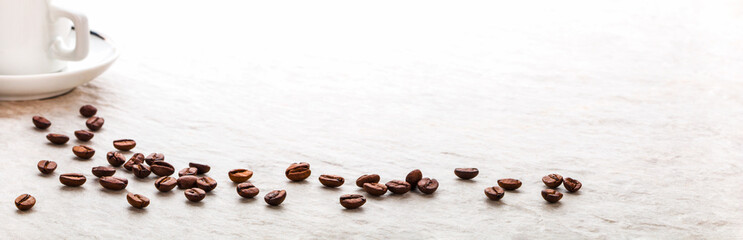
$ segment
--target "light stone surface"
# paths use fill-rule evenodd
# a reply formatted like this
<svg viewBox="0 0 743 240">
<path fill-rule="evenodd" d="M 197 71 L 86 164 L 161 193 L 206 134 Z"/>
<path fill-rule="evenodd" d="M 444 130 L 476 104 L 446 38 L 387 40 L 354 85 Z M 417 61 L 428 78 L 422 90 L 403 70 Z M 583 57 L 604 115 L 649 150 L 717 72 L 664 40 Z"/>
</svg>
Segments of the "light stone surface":
<svg viewBox="0 0 743 240">
<path fill-rule="evenodd" d="M 231 239 L 245 238 L 412 239 L 624 239 L 739 239 L 743 237 L 743 49 L 743 4 L 739 1 L 547 1 L 543 2 L 397 1 L 153 1 L 70 0 L 57 2 L 88 14 L 92 28 L 112 37 L 122 51 L 121 58 L 106 74 L 64 96 L 48 100 L 0 103 L 0 201 L 0 230 L 6 238 L 78 239 L 82 238 Z M 133 152 L 162 152 L 179 171 L 192 161 L 210 164 L 219 186 L 198 205 L 187 202 L 181 190 L 158 194 L 153 177 L 140 181 L 121 168 L 117 174 L 131 181 L 124 192 L 103 191 L 90 171 L 93 166 L 106 165 L 105 153 L 113 149 L 112 140 L 131 137 L 139 143 Z M 402 178 L 415 167 L 441 182 L 436 194 L 371 197 L 360 210 L 344 210 L 338 202 L 341 194 L 362 192 L 353 183 L 361 174 L 378 173 L 384 182 Z M 49 132 L 67 133 L 86 128 L 77 108 L 86 103 L 97 106 L 106 123 L 89 144 L 98 151 L 92 160 L 76 160 L 70 152 L 75 140 L 63 146 L 49 145 L 44 137 Z M 540 197 L 541 177 L 552 172 L 579 179 L 585 185 L 578 193 L 568 194 L 557 204 L 548 204 Z M 240 199 L 226 173 L 235 167 L 255 170 L 252 182 L 262 191 L 255 200 Z M 488 201 L 482 190 L 507 177 L 522 179 L 524 185 L 498 202 Z M 312 176 L 305 182 L 291 183 L 282 175 L 289 163 L 311 162 Z M 80 188 L 62 187 L 57 176 L 69 172 L 85 173 L 89 181 Z M 29 212 L 17 212 L 11 201 L 23 192 L 34 195 L 38 204 Z M 268 207 L 261 198 L 272 189 L 287 189 L 288 197 L 280 207 Z M 130 208 L 125 198 L 126 190 L 144 195 L 153 201 L 144 211 Z M 346 184 L 338 189 L 323 188 L 316 178 L 322 173 L 345 176 Z M 479 167 L 480 175 L 470 182 L 455 179 L 454 167 Z M 34 165 L 41 159 L 55 160 L 60 164 L 53 176 L 41 176 Z M 38 113 L 54 122 L 47 132 L 33 129 L 30 118 Z"/>
</svg>

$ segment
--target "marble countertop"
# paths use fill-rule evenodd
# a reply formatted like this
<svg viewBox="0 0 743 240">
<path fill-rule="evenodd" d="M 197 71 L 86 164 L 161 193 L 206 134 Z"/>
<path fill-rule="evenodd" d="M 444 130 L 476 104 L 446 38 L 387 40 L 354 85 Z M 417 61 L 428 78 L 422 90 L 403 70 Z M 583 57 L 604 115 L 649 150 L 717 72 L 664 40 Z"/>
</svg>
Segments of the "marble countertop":
<svg viewBox="0 0 743 240">
<path fill-rule="evenodd" d="M 121 57 L 106 74 L 64 96 L 40 101 L 0 102 L 0 157 L 5 164 L 0 169 L 0 212 L 4 212 L 0 231 L 12 238 L 207 238 L 230 239 L 244 238 L 471 239 L 498 238 L 526 239 L 679 238 L 734 239 L 743 237 L 743 192 L 740 185 L 743 179 L 743 3 L 733 1 L 562 1 L 494 3 L 490 2 L 386 1 L 365 2 L 333 1 L 205 2 L 197 1 L 66 1 L 57 2 L 88 14 L 92 28 L 110 36 L 121 48 Z M 112 139 L 132 138 L 139 142 L 134 152 L 162 152 L 178 170 L 195 161 L 210 164 L 219 186 L 199 204 L 188 203 L 180 190 L 158 194 L 153 177 L 141 180 L 122 170 L 117 174 L 130 179 L 127 191 L 148 196 L 153 202 L 144 210 L 131 209 L 125 199 L 126 192 L 104 192 L 90 172 L 92 166 L 106 165 L 105 153 L 112 150 Z M 416 167 L 441 183 L 433 195 L 414 193 L 373 197 L 359 210 L 344 210 L 337 201 L 341 194 L 362 192 L 353 183 L 361 174 L 378 173 L 384 182 L 402 178 Z M 95 104 L 106 123 L 89 144 L 98 151 L 93 160 L 76 160 L 70 151 L 76 140 L 62 146 L 49 145 L 44 137 L 49 132 L 67 133 L 84 128 L 84 119 L 76 111 L 83 104 Z M 540 196 L 542 176 L 553 172 L 581 180 L 583 187 L 578 193 L 568 194 L 557 204 L 547 204 Z M 240 199 L 226 173 L 232 168 L 248 168 L 256 172 L 251 180 L 262 192 L 255 200 Z M 500 202 L 488 201 L 482 191 L 501 178 L 519 178 L 524 184 L 518 191 L 508 192 Z M 313 174 L 306 182 L 289 182 L 282 173 L 290 163 L 310 162 Z M 64 188 L 56 178 L 64 172 L 81 172 L 90 178 L 82 188 Z M 324 189 L 316 179 L 321 173 L 345 176 L 347 184 L 338 189 Z M 268 207 L 261 197 L 272 189 L 287 189 L 287 200 L 279 207 Z M 32 211 L 18 212 L 11 200 L 25 192 L 38 198 Z M 59 167 L 54 176 L 40 176 L 34 164 L 43 159 L 58 161 Z M 472 181 L 457 180 L 452 170 L 458 167 L 479 167 L 480 175 Z M 54 122 L 48 132 L 33 129 L 30 117 L 39 114 Z"/>
</svg>

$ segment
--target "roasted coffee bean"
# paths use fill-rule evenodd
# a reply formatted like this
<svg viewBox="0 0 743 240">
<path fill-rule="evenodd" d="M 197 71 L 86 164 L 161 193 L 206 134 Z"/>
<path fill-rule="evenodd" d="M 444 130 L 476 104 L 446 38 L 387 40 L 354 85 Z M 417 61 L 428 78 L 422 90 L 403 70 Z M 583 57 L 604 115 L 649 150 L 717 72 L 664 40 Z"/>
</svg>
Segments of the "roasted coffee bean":
<svg viewBox="0 0 743 240">
<path fill-rule="evenodd" d="M 292 181 L 301 181 L 307 178 L 311 175 L 311 172 L 309 163 L 303 162 L 299 162 L 301 163 L 294 163 L 289 166 L 286 170 L 285 173 L 286 177 Z"/>
<path fill-rule="evenodd" d="M 118 177 L 112 176 L 107 176 L 99 179 L 99 184 L 103 187 L 110 190 L 122 190 L 126 188 L 128 184 L 128 180 L 125 178 Z"/>
<path fill-rule="evenodd" d="M 476 168 L 456 168 L 454 171 L 455 175 L 462 179 L 468 180 L 469 179 L 475 178 L 479 173 L 479 170 Z"/>
<path fill-rule="evenodd" d="M 372 195 L 376 196 L 380 196 L 386 193 L 387 189 L 386 185 L 379 183 L 364 183 L 363 188 L 366 192 Z"/>
<path fill-rule="evenodd" d="M 107 160 L 111 166 L 117 167 L 120 166 L 126 162 L 124 155 L 118 152 L 108 152 L 106 156 Z"/>
<path fill-rule="evenodd" d="M 200 177 L 196 182 L 197 187 L 202 189 L 206 192 L 210 192 L 211 191 L 217 187 L 217 181 L 210 177 L 206 176 L 202 177 Z"/>
<path fill-rule="evenodd" d="M 336 188 L 334 187 L 339 187 L 344 184 L 345 181 L 343 177 L 334 175 L 320 175 L 319 180 L 324 186 L 329 187 Z"/>
<path fill-rule="evenodd" d="M 103 118 L 97 117 L 91 117 L 86 121 L 86 125 L 90 130 L 95 131 L 101 129 L 104 123 L 105 122 Z"/>
<path fill-rule="evenodd" d="M 365 204 L 366 200 L 365 197 L 359 194 L 345 194 L 340 197 L 340 203 L 344 208 L 349 209 L 353 209 L 358 208 Z"/>
<path fill-rule="evenodd" d="M 141 153 L 136 153 L 124 164 L 124 168 L 130 171 L 132 170 L 132 166 L 136 164 L 143 164 L 144 162 L 144 155 Z"/>
<path fill-rule="evenodd" d="M 264 199 L 266 203 L 273 206 L 277 206 L 279 205 L 285 200 L 286 196 L 286 191 L 284 190 L 274 190 L 265 195 Z"/>
<path fill-rule="evenodd" d="M 47 135 L 46 136 L 47 140 L 54 144 L 61 145 L 66 143 L 69 141 L 69 137 L 65 135 L 61 134 L 51 133 Z"/>
<path fill-rule="evenodd" d="M 186 176 L 179 177 L 177 180 L 177 184 L 180 189 L 185 189 L 192 188 L 197 186 L 196 183 L 197 182 L 199 178 L 195 176 L 189 175 L 184 175 Z"/>
<path fill-rule="evenodd" d="M 74 146 L 72 149 L 73 153 L 78 157 L 84 159 L 89 159 L 93 157 L 95 153 L 95 150 L 92 148 L 87 146 L 81 145 L 77 145 L 79 146 Z"/>
<path fill-rule="evenodd" d="M 190 164 L 189 162 L 189 167 L 192 167 L 197 169 L 197 174 L 204 174 L 210 171 L 210 169 L 211 169 L 209 165 L 197 163 L 191 162 Z"/>
<path fill-rule="evenodd" d="M 246 198 L 252 198 L 259 194 L 259 189 L 249 182 L 245 182 L 238 184 L 236 188 L 237 192 L 241 197 Z"/>
<path fill-rule="evenodd" d="M 489 187 L 484 190 L 485 195 L 491 200 L 497 201 L 504 197 L 505 193 L 504 189 L 500 187 L 496 186 L 492 186 L 494 187 Z"/>
<path fill-rule="evenodd" d="M 204 199 L 206 195 L 206 192 L 203 190 L 199 188 L 192 188 L 185 190 L 185 192 L 184 193 L 187 199 L 192 202 L 198 202 Z"/>
<path fill-rule="evenodd" d="M 523 183 L 519 180 L 510 178 L 505 178 L 507 179 L 499 179 L 497 182 L 499 186 L 506 190 L 515 190 L 519 188 L 522 184 Z"/>
<path fill-rule="evenodd" d="M 28 194 L 22 194 L 16 198 L 14 202 L 16 207 L 21 211 L 25 211 L 31 209 L 35 204 L 36 203 L 36 199 L 32 196 Z"/>
<path fill-rule="evenodd" d="M 49 174 L 53 172 L 57 167 L 57 166 L 56 162 L 48 160 L 42 160 L 37 163 L 37 167 L 40 172 L 44 174 Z"/>
<path fill-rule="evenodd" d="M 151 172 L 158 176 L 168 176 L 173 174 L 175 170 L 173 166 L 170 164 L 166 162 L 162 161 L 155 161 L 157 162 L 153 162 L 150 166 Z"/>
<path fill-rule="evenodd" d="M 115 174 L 116 170 L 115 168 L 106 166 L 99 166 L 97 167 L 93 167 L 92 170 L 92 174 L 96 176 L 97 177 L 113 176 Z"/>
<path fill-rule="evenodd" d="M 550 188 L 555 188 L 559 187 L 562 183 L 563 182 L 563 178 L 561 175 L 557 174 L 550 174 L 548 175 L 543 177 L 542 180 L 545 185 Z"/>
<path fill-rule="evenodd" d="M 179 172 L 179 177 L 183 176 L 192 175 L 196 175 L 198 170 L 196 169 L 198 168 L 191 167 L 187 167 L 189 168 L 185 168 L 180 171 Z"/>
<path fill-rule="evenodd" d="M 150 204 L 150 200 L 146 197 L 142 195 L 138 194 L 128 193 L 126 197 L 128 202 L 131 206 L 135 208 L 142 209 L 146 207 Z"/>
<path fill-rule="evenodd" d="M 149 176 L 151 172 L 150 168 L 146 165 L 142 163 L 132 164 L 132 172 L 136 177 L 141 178 L 145 178 Z"/>
<path fill-rule="evenodd" d="M 415 189 L 417 185 L 417 184 L 422 178 L 422 173 L 419 169 L 415 169 L 408 174 L 405 181 L 409 183 L 411 187 L 411 190 Z"/>
<path fill-rule="evenodd" d="M 90 117 L 94 116 L 97 112 L 97 108 L 91 105 L 83 105 L 79 110 L 80 114 L 85 117 Z"/>
<path fill-rule="evenodd" d="M 78 130 L 74 132 L 74 134 L 78 140 L 86 142 L 90 140 L 94 137 L 94 133 L 86 130 Z"/>
<path fill-rule="evenodd" d="M 394 180 L 387 182 L 385 185 L 388 189 L 391 192 L 397 194 L 403 194 L 409 192 L 411 189 L 411 185 L 408 183 L 404 181 L 400 180 Z"/>
<path fill-rule="evenodd" d="M 582 186 L 582 183 L 575 179 L 571 178 L 567 177 L 569 178 L 565 178 L 563 182 L 564 187 L 570 192 L 575 192 L 579 190 Z"/>
<path fill-rule="evenodd" d="M 51 122 L 47 119 L 41 116 L 33 116 L 32 119 L 33 123 L 37 129 L 46 129 L 51 126 Z"/>
<path fill-rule="evenodd" d="M 128 151 L 132 149 L 136 146 L 136 141 L 135 141 L 132 139 L 120 139 L 118 140 L 114 140 L 113 142 L 113 146 L 117 149 L 123 151 Z"/>
<path fill-rule="evenodd" d="M 437 180 L 436 179 L 422 178 L 417 184 L 418 189 L 423 193 L 427 194 L 431 194 L 435 192 L 439 186 L 439 184 Z"/>
<path fill-rule="evenodd" d="M 545 189 L 541 191 L 541 194 L 542 196 L 547 202 L 554 203 L 558 202 L 563 196 L 563 194 L 553 189 Z"/>
<path fill-rule="evenodd" d="M 230 180 L 236 183 L 239 183 L 247 181 L 252 177 L 253 173 L 252 171 L 245 169 L 234 169 L 228 172 L 228 176 Z"/>
<path fill-rule="evenodd" d="M 356 185 L 363 188 L 363 185 L 366 183 L 378 183 L 380 180 L 380 176 L 376 174 L 367 174 L 360 176 L 356 181 Z"/>
<path fill-rule="evenodd" d="M 175 178 L 167 176 L 164 176 L 157 179 L 154 184 L 156 188 L 157 189 L 162 192 L 166 192 L 170 191 L 174 188 L 175 188 L 177 184 L 177 180 Z"/>
<path fill-rule="evenodd" d="M 153 162 L 158 161 L 163 161 L 165 160 L 165 156 L 161 153 L 153 153 L 145 157 L 145 161 L 148 165 L 152 165 Z"/>
<path fill-rule="evenodd" d="M 61 183 L 67 186 L 75 187 L 83 185 L 86 181 L 86 177 L 84 175 L 76 173 L 68 173 L 60 175 L 59 179 Z"/>
</svg>

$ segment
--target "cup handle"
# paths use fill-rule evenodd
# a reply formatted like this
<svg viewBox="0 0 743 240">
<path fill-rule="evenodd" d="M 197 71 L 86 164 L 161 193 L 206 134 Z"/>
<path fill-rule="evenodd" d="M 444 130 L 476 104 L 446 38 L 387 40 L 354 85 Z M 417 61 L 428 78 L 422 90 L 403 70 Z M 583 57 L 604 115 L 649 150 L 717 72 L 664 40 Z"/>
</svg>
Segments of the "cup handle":
<svg viewBox="0 0 743 240">
<path fill-rule="evenodd" d="M 90 32 L 87 18 L 85 15 L 67 10 L 55 6 L 51 6 L 51 13 L 52 21 L 56 21 L 60 18 L 65 18 L 72 21 L 75 31 L 75 44 L 74 48 L 67 47 L 62 36 L 57 37 L 52 46 L 52 52 L 57 58 L 63 60 L 76 61 L 83 60 L 88 55 L 89 49 L 89 38 Z"/>
</svg>

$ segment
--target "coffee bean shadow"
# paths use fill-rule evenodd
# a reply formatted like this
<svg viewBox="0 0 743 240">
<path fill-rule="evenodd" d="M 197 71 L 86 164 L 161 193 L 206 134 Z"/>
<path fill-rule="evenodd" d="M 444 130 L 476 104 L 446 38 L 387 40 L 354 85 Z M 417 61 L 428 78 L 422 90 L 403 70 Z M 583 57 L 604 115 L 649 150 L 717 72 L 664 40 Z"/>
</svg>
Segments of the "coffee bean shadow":
<svg viewBox="0 0 743 240">
<path fill-rule="evenodd" d="M 366 198 L 369 199 L 373 199 L 375 201 L 382 201 L 386 199 L 386 197 L 384 197 L 388 194 L 380 195 L 382 196 L 377 196 L 370 194 L 366 193 L 368 194 L 365 194 Z"/>
<path fill-rule="evenodd" d="M 544 201 L 543 209 L 548 210 L 554 210 L 561 207 L 562 202 L 551 203 Z"/>
<path fill-rule="evenodd" d="M 426 198 L 434 198 L 436 194 L 436 193 L 431 194 L 427 194 L 420 192 L 418 193 L 421 197 Z"/>
<path fill-rule="evenodd" d="M 73 156 L 69 159 L 77 161 L 90 161 L 94 158 L 86 159 L 80 158 L 76 156 Z"/>
<path fill-rule="evenodd" d="M 30 128 L 33 130 L 35 130 L 37 132 L 46 132 L 48 131 L 48 127 L 47 129 L 42 129 L 36 128 L 36 127 L 32 125 Z"/>
<path fill-rule="evenodd" d="M 240 197 L 242 198 L 239 201 L 242 203 L 251 203 L 256 201 L 256 198 L 244 198 Z"/>
<path fill-rule="evenodd" d="M 143 178 L 141 178 L 134 176 L 130 179 L 132 179 L 137 182 L 150 182 L 150 181 L 155 179 L 151 178 L 151 174 L 150 176 Z"/>
<path fill-rule="evenodd" d="M 364 211 L 363 206 L 355 209 L 348 209 L 344 208 L 342 211 L 344 212 L 351 213 L 363 212 Z"/>
<path fill-rule="evenodd" d="M 504 192 L 509 193 L 517 194 L 521 193 L 521 191 L 517 189 L 515 190 L 507 190 Z"/>
<path fill-rule="evenodd" d="M 84 191 L 85 189 L 84 187 L 80 186 L 76 187 L 66 186 L 60 186 L 60 190 L 64 191 L 73 192 L 77 192 Z"/>
<path fill-rule="evenodd" d="M 186 204 L 196 207 L 203 207 L 204 205 L 204 203 L 200 201 L 198 202 L 194 202 L 187 200 L 185 200 Z"/>
<path fill-rule="evenodd" d="M 172 196 L 174 194 L 174 190 L 169 191 L 165 192 L 157 191 L 156 195 L 158 196 L 169 197 L 167 196 Z"/>
<path fill-rule="evenodd" d="M 147 212 L 147 210 L 146 209 L 142 209 L 136 208 L 132 206 L 129 206 L 128 209 L 131 213 L 132 212 L 139 214 L 142 214 Z"/>
<path fill-rule="evenodd" d="M 33 213 L 34 209 L 25 210 L 25 211 L 17 209 L 16 210 L 16 214 L 23 215 L 29 214 Z"/>
<path fill-rule="evenodd" d="M 327 191 L 337 192 L 341 190 L 340 188 L 335 188 L 323 186 L 319 186 L 318 188 L 323 189 Z"/>
<path fill-rule="evenodd" d="M 66 148 L 69 146 L 65 143 L 66 144 L 54 144 L 50 142 L 47 142 L 46 145 L 50 147 L 61 148 Z"/>
<path fill-rule="evenodd" d="M 460 182 L 473 183 L 477 183 L 477 181 L 473 179 L 466 179 L 456 178 L 457 181 Z"/>
<path fill-rule="evenodd" d="M 496 200 L 498 201 L 491 200 L 487 198 L 484 199 L 484 200 L 488 205 L 496 207 L 502 207 L 508 204 L 506 204 L 506 203 L 501 200 Z"/>
<path fill-rule="evenodd" d="M 91 144 L 91 141 L 93 141 L 92 139 L 88 141 L 82 141 L 78 139 L 75 139 L 76 146 L 77 145 L 82 145 Z"/>
<path fill-rule="evenodd" d="M 575 192 L 570 192 L 566 190 L 562 191 L 566 194 L 573 195 L 580 195 L 582 194 L 580 190 Z"/>
<path fill-rule="evenodd" d="M 121 195 L 126 193 L 128 191 L 122 190 L 112 190 L 104 188 L 101 188 L 100 191 L 110 195 Z"/>
<path fill-rule="evenodd" d="M 409 191 L 408 193 L 402 194 L 397 194 L 391 193 L 387 194 L 387 196 L 388 198 L 403 199 L 407 198 L 408 194 L 409 196 Z"/>
<path fill-rule="evenodd" d="M 309 181 L 304 180 L 300 181 L 294 181 L 288 180 L 287 183 L 290 184 L 305 185 L 310 184 Z"/>
<path fill-rule="evenodd" d="M 48 174 L 38 173 L 37 175 L 44 178 L 50 178 L 56 176 L 53 174 Z"/>
<path fill-rule="evenodd" d="M 265 206 L 269 209 L 275 210 L 278 211 L 283 212 L 284 210 L 283 206 L 281 205 L 275 206 L 266 204 L 268 205 Z"/>
</svg>

